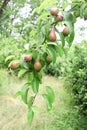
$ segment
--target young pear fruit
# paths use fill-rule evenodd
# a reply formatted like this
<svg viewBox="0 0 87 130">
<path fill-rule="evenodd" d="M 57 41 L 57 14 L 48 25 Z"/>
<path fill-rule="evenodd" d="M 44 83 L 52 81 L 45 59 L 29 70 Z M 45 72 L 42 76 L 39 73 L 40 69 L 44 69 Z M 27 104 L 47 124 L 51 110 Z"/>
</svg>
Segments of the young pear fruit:
<svg viewBox="0 0 87 130">
<path fill-rule="evenodd" d="M 13 62 L 11 62 L 9 66 L 11 69 L 15 69 L 19 67 L 20 63 L 21 62 L 15 61 Z"/>
<path fill-rule="evenodd" d="M 40 61 L 38 60 L 36 60 L 34 64 L 34 68 L 36 71 L 40 71 L 42 67 L 42 65 Z"/>
<path fill-rule="evenodd" d="M 64 36 L 68 36 L 68 35 L 70 32 L 68 27 L 66 26 L 63 30 L 63 32 L 62 32 Z"/>
<path fill-rule="evenodd" d="M 24 61 L 29 62 L 32 60 L 32 54 L 28 54 L 24 56 Z"/>
<path fill-rule="evenodd" d="M 76 18 L 80 16 L 80 11 L 78 10 L 79 11 L 75 11 L 74 14 Z"/>
<path fill-rule="evenodd" d="M 50 9 L 50 14 L 56 16 L 57 16 L 58 12 L 58 9 L 55 7 L 54 7 Z"/>
<path fill-rule="evenodd" d="M 63 21 L 63 16 L 61 15 L 57 15 L 56 20 L 59 22 Z"/>
<path fill-rule="evenodd" d="M 52 62 L 52 58 L 49 53 L 46 58 L 47 63 L 50 64 Z"/>
<path fill-rule="evenodd" d="M 50 32 L 49 36 L 49 40 L 53 42 L 56 41 L 56 35 L 54 27 L 53 27 Z"/>
</svg>

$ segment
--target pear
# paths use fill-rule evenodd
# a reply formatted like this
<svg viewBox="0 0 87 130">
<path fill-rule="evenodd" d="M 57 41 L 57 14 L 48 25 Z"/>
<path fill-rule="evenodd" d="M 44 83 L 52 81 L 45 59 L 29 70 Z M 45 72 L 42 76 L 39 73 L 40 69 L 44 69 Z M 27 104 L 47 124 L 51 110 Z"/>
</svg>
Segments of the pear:
<svg viewBox="0 0 87 130">
<path fill-rule="evenodd" d="M 68 36 L 70 32 L 68 27 L 66 26 L 63 30 L 63 32 L 62 32 L 64 36 Z"/>
<path fill-rule="evenodd" d="M 40 71 L 42 67 L 42 65 L 40 61 L 38 60 L 36 60 L 34 64 L 34 68 L 36 71 Z"/>
<path fill-rule="evenodd" d="M 56 20 L 59 22 L 63 21 L 63 16 L 61 15 L 57 15 Z"/>
<path fill-rule="evenodd" d="M 49 40 L 53 42 L 56 41 L 56 35 L 54 27 L 53 27 L 50 32 L 49 36 Z"/>
<path fill-rule="evenodd" d="M 57 16 L 58 12 L 58 9 L 55 7 L 54 7 L 50 9 L 50 14 L 56 16 Z"/>
<path fill-rule="evenodd" d="M 21 62 L 15 61 L 13 62 L 11 62 L 9 66 L 11 69 L 15 69 L 19 67 L 20 63 Z"/>
<path fill-rule="evenodd" d="M 29 62 L 32 60 L 32 54 L 28 54 L 24 56 L 24 61 Z"/>
<path fill-rule="evenodd" d="M 50 64 L 52 62 L 52 58 L 49 53 L 46 58 L 47 63 Z"/>
</svg>

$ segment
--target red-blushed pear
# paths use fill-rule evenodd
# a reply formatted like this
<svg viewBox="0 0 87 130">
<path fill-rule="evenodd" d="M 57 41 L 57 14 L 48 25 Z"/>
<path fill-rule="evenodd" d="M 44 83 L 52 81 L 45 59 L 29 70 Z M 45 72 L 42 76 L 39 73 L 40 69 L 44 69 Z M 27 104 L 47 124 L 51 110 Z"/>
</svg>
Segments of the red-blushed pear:
<svg viewBox="0 0 87 130">
<path fill-rule="evenodd" d="M 55 7 L 54 7 L 50 9 L 50 14 L 56 16 L 57 16 L 58 12 L 58 9 Z"/>
<path fill-rule="evenodd" d="M 13 62 L 11 62 L 9 66 L 11 69 L 15 69 L 19 67 L 20 63 L 21 62 L 15 61 Z"/>
<path fill-rule="evenodd" d="M 32 60 L 32 54 L 28 54 L 24 56 L 24 61 L 29 62 Z"/>
<path fill-rule="evenodd" d="M 63 30 L 62 32 L 64 36 L 68 36 L 70 32 L 68 27 L 66 26 Z"/>
<path fill-rule="evenodd" d="M 42 67 L 42 65 L 40 61 L 41 60 L 36 60 L 34 64 L 34 68 L 36 71 L 40 71 Z"/>
<path fill-rule="evenodd" d="M 53 42 L 56 41 L 56 35 L 54 27 L 53 27 L 50 32 L 49 36 L 49 40 Z"/>
<path fill-rule="evenodd" d="M 57 15 L 56 20 L 59 22 L 63 21 L 63 16 L 61 15 Z"/>
</svg>

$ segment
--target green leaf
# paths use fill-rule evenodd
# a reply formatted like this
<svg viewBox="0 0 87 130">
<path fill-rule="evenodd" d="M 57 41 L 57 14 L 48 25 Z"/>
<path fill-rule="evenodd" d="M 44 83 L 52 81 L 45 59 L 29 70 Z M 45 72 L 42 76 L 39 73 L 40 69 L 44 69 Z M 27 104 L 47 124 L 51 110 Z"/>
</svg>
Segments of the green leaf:
<svg viewBox="0 0 87 130">
<path fill-rule="evenodd" d="M 38 93 L 39 87 L 39 82 L 38 78 L 35 77 L 32 81 L 32 88 L 34 93 Z"/>
<path fill-rule="evenodd" d="M 56 61 L 56 50 L 55 52 L 54 48 L 53 48 L 49 46 L 47 48 L 47 52 L 49 53 L 52 58 L 53 63 L 57 62 Z"/>
<path fill-rule="evenodd" d="M 63 49 L 61 45 L 58 45 L 57 50 L 59 55 L 62 56 L 63 54 Z"/>
<path fill-rule="evenodd" d="M 69 22 L 73 22 L 73 16 L 71 12 L 63 12 L 64 18 L 64 20 Z"/>
<path fill-rule="evenodd" d="M 31 107 L 28 111 L 27 117 L 28 119 L 29 124 L 31 125 L 32 122 L 34 117 L 34 113 Z"/>
<path fill-rule="evenodd" d="M 33 73 L 29 73 L 28 77 L 27 78 L 29 85 L 33 84 L 32 83 L 32 81 L 34 77 Z"/>
<path fill-rule="evenodd" d="M 46 101 L 47 109 L 49 112 L 52 108 L 52 103 L 51 103 L 48 95 L 46 94 L 42 94 L 43 97 Z"/>
<path fill-rule="evenodd" d="M 55 42 L 48 42 L 48 45 L 58 46 L 57 45 Z"/>
<path fill-rule="evenodd" d="M 65 45 L 65 40 L 64 36 L 62 32 L 59 32 L 59 34 L 62 44 L 63 48 Z"/>
<path fill-rule="evenodd" d="M 34 12 L 41 13 L 42 13 L 45 8 L 49 6 L 53 6 L 55 4 L 55 0 L 52 0 L 50 3 L 50 0 L 44 0 L 39 7 L 36 8 Z"/>
<path fill-rule="evenodd" d="M 32 110 L 34 113 L 35 115 L 38 111 L 38 107 L 36 106 L 32 106 Z"/>
<path fill-rule="evenodd" d="M 28 64 L 24 61 L 23 56 L 20 60 L 20 63 L 23 68 L 28 69 Z"/>
<path fill-rule="evenodd" d="M 33 59 L 35 60 L 37 58 L 38 54 L 39 53 L 35 50 L 34 52 L 33 50 Z"/>
<path fill-rule="evenodd" d="M 9 55 L 11 56 L 6 57 L 5 62 L 6 62 L 13 59 L 15 56 L 13 55 Z"/>
<path fill-rule="evenodd" d="M 26 28 L 33 27 L 33 25 L 31 24 L 26 24 L 23 28 L 24 31 Z"/>
<path fill-rule="evenodd" d="M 21 91 L 19 91 L 14 94 L 14 98 L 15 98 L 21 95 Z"/>
<path fill-rule="evenodd" d="M 69 46 L 71 46 L 74 39 L 74 30 L 70 33 L 69 40 Z"/>
<path fill-rule="evenodd" d="M 29 99 L 28 104 L 27 102 L 29 109 L 31 107 L 33 102 L 34 98 L 32 95 Z"/>
<path fill-rule="evenodd" d="M 55 99 L 55 95 L 53 90 L 50 86 L 46 86 L 46 88 L 49 98 L 50 102 L 53 103 Z"/>
<path fill-rule="evenodd" d="M 27 97 L 29 88 L 29 84 L 27 83 L 25 84 L 24 84 L 21 90 L 21 95 L 22 99 L 26 105 L 27 103 Z"/>
<path fill-rule="evenodd" d="M 82 4 L 80 8 L 80 17 L 84 17 L 83 16 L 85 12 L 85 10 L 86 4 Z M 86 15 L 87 17 L 87 13 L 86 11 Z"/>
<path fill-rule="evenodd" d="M 60 37 L 62 44 L 63 48 L 65 45 L 65 38 L 62 32 L 59 32 L 57 28 L 56 30 Z"/>
<path fill-rule="evenodd" d="M 47 18 L 47 17 L 49 14 L 49 12 L 44 12 L 42 15 L 41 14 L 37 20 L 37 22 L 39 22 L 43 19 Z"/>
<path fill-rule="evenodd" d="M 18 78 L 22 78 L 27 71 L 28 73 L 28 70 L 26 69 L 21 69 L 18 74 Z"/>
</svg>

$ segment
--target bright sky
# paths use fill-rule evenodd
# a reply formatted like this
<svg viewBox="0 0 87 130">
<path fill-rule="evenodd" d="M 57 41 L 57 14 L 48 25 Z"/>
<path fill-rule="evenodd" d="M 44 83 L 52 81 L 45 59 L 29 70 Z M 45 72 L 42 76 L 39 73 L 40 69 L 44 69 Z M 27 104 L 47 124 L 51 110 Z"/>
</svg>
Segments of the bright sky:
<svg viewBox="0 0 87 130">
<path fill-rule="evenodd" d="M 80 42 L 84 39 L 85 40 L 87 40 L 87 34 L 86 36 L 87 32 L 87 20 L 82 19 L 78 18 L 76 23 L 75 24 L 75 37 L 74 42 Z"/>
</svg>

